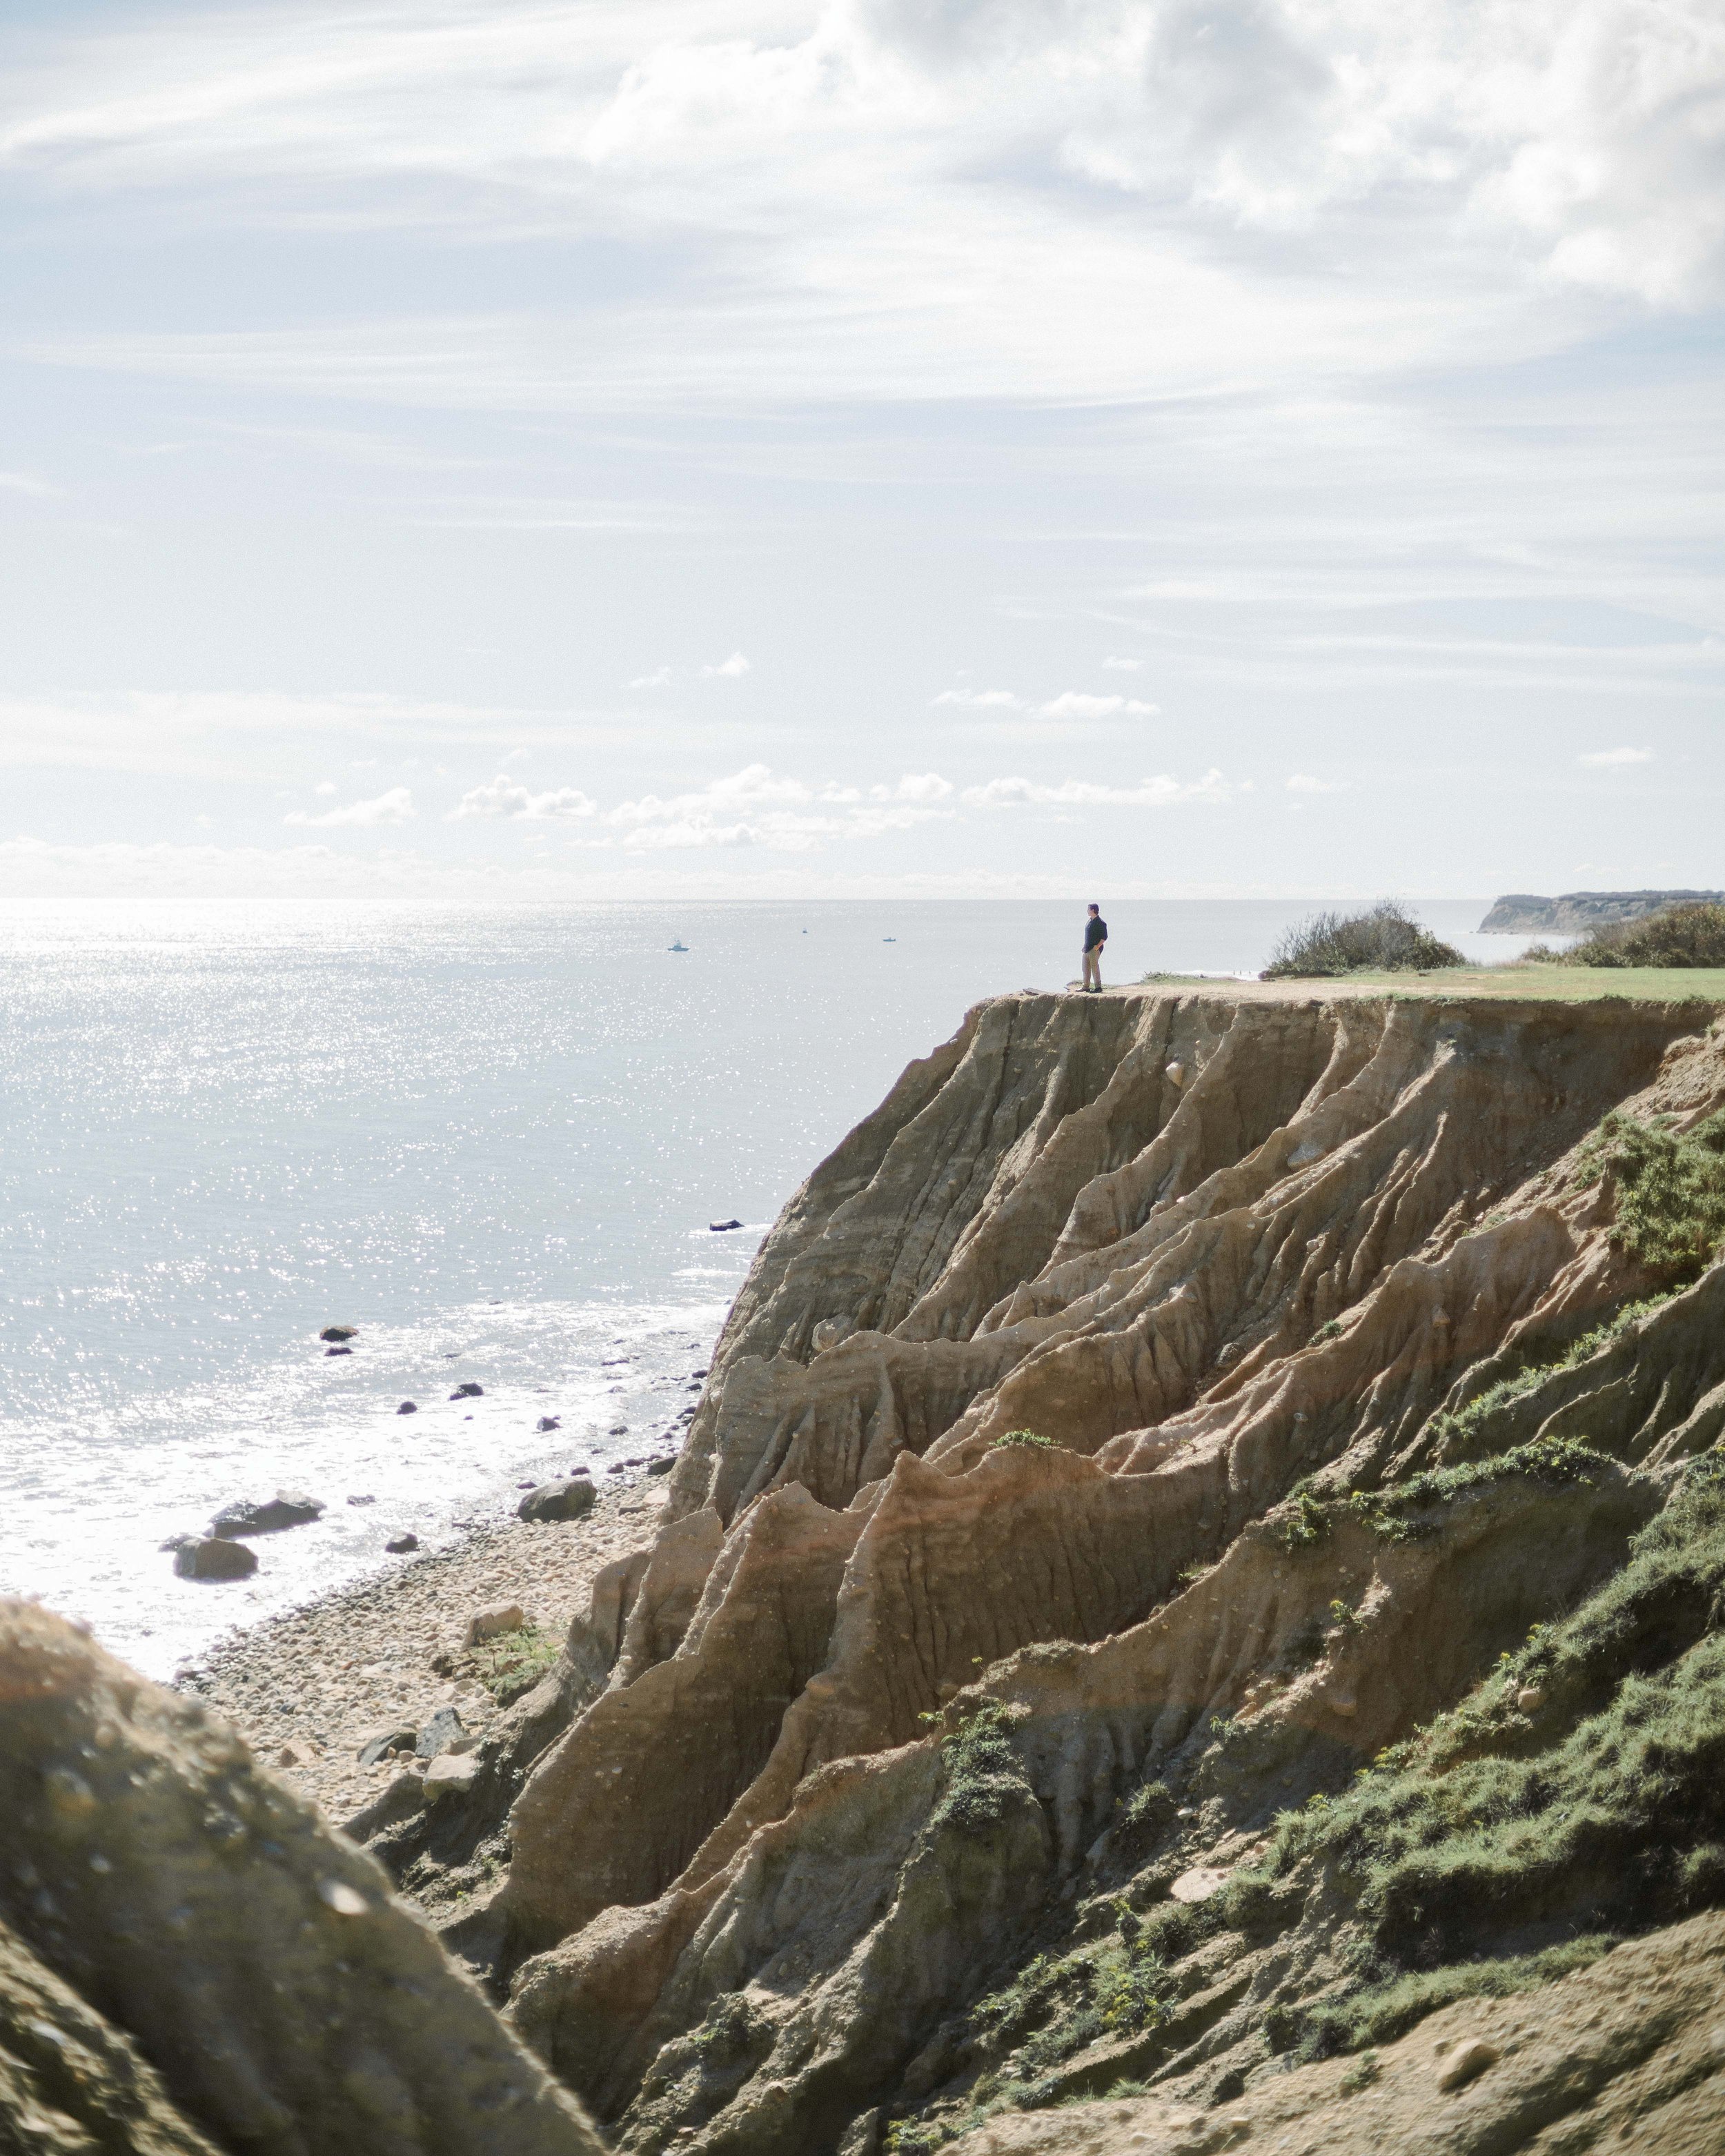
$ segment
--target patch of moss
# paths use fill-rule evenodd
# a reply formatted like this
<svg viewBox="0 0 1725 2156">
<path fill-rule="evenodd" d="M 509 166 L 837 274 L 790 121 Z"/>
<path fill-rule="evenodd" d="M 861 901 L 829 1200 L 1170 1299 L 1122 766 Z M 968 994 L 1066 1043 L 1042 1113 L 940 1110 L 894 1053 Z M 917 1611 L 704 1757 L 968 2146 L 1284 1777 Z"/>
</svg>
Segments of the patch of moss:
<svg viewBox="0 0 1725 2156">
<path fill-rule="evenodd" d="M 1658 1123 L 1645 1123 L 1616 1112 L 1608 1115 L 1578 1155 L 1576 1181 L 1584 1188 L 1609 1177 L 1614 1213 L 1612 1240 L 1650 1269 L 1692 1277 L 1714 1256 L 1725 1240 L 1725 1111 L 1720 1111 L 1688 1132 L 1678 1134 Z"/>
<path fill-rule="evenodd" d="M 561 1639 L 531 1625 L 498 1635 L 470 1650 L 468 1660 L 474 1673 L 500 1705 L 507 1705 L 534 1688 L 554 1665 L 561 1650 Z"/>
<path fill-rule="evenodd" d="M 1033 1447 L 1049 1450 L 1060 1449 L 1050 1437 L 1026 1430 L 1017 1430 L 1004 1434 L 993 1440 L 990 1450 L 1014 1447 Z"/>
</svg>

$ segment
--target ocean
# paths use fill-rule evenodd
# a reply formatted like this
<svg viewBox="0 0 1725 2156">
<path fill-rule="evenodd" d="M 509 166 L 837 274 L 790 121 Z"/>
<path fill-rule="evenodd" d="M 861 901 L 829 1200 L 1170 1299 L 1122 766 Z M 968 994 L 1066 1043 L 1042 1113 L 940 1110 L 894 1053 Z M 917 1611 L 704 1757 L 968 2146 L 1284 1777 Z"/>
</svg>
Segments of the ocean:
<svg viewBox="0 0 1725 2156">
<path fill-rule="evenodd" d="M 570 905 L 510 911 L 146 906 L 20 914 L 0 922 L 0 1587 L 40 1597 L 149 1674 L 165 1677 L 223 1633 L 387 1563 L 385 1541 L 408 1530 L 432 1548 L 513 1506 L 520 1483 L 663 1452 L 675 1441 L 730 1301 L 779 1206 L 905 1066 L 953 1032 L 968 1004 L 1000 990 L 1059 987 L 1075 975 L 1082 908 L 1050 902 Z M 1162 969 L 1247 973 L 1309 905 L 1194 901 L 1111 905 L 1107 979 Z M 318 1522 L 257 1541 L 258 1573 L 223 1586 L 179 1580 L 161 1545 L 230 1502 L 281 1490 L 304 1491 L 326 1507 Z M 1477 957 L 1511 955 L 1513 941 L 1472 935 L 1486 901 L 1424 904 L 1427 922 Z M 332 1323 L 357 1327 L 349 1355 L 329 1356 L 317 1334 Z"/>
</svg>

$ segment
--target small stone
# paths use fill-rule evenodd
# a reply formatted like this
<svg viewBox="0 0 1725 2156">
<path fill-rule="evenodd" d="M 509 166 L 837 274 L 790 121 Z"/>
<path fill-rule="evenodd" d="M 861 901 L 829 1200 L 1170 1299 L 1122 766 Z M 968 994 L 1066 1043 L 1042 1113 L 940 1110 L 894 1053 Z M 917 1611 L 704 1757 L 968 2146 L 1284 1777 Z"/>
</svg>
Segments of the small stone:
<svg viewBox="0 0 1725 2156">
<path fill-rule="evenodd" d="M 470 1648 L 501 1635 L 521 1630 L 526 1620 L 522 1607 L 517 1604 L 509 1604 L 476 1612 L 470 1618 L 464 1638 L 464 1645 Z"/>
<path fill-rule="evenodd" d="M 539 1433 L 548 1433 L 559 1430 L 561 1425 L 561 1418 L 555 1415 L 547 1415 L 540 1417 L 536 1427 Z"/>
<path fill-rule="evenodd" d="M 611 1426 L 607 1434 L 614 1436 L 628 1434 L 629 1425 L 624 1424 Z"/>
<path fill-rule="evenodd" d="M 1538 1712 L 1543 1706 L 1545 1696 L 1543 1687 L 1530 1686 L 1521 1688 L 1516 1695 L 1516 1706 L 1522 1713 L 1531 1716 Z"/>
<path fill-rule="evenodd" d="M 710 1232 L 721 1233 L 740 1229 L 743 1224 L 740 1219 L 735 1218 L 720 1221 L 710 1222 Z"/>
<path fill-rule="evenodd" d="M 187 1539 L 175 1553 L 174 1570 L 178 1577 L 206 1581 L 226 1581 L 248 1578 L 259 1568 L 256 1553 L 242 1543 L 218 1536 Z"/>
<path fill-rule="evenodd" d="M 326 1327 L 319 1335 L 320 1339 L 327 1342 L 347 1342 L 357 1336 L 357 1327 L 336 1324 Z"/>
<path fill-rule="evenodd" d="M 388 1540 L 385 1546 L 387 1553 L 393 1554 L 403 1554 L 417 1549 L 419 1546 L 418 1537 L 410 1532 L 400 1534 Z"/>
<path fill-rule="evenodd" d="M 1231 1874 L 1227 1869 L 1211 1866 L 1198 1866 L 1187 1871 L 1174 1880 L 1169 1890 L 1172 1899 L 1186 1903 L 1196 1903 L 1209 1899 L 1224 1886 Z"/>
<path fill-rule="evenodd" d="M 561 1523 L 579 1519 L 593 1508 L 597 1495 L 590 1476 L 583 1474 L 563 1481 L 553 1481 L 534 1486 L 517 1503 L 516 1514 L 521 1520 L 542 1523 Z"/>
<path fill-rule="evenodd" d="M 395 1411 L 398 1416 L 418 1413 L 417 1404 L 411 1400 L 403 1400 Z"/>
<path fill-rule="evenodd" d="M 295 1739 L 285 1743 L 278 1754 L 277 1764 L 285 1768 L 305 1768 L 315 1763 L 317 1755 L 315 1748 L 301 1740 Z"/>
<path fill-rule="evenodd" d="M 325 1351 L 326 1358 L 346 1356 L 351 1356 L 354 1351 L 350 1347 L 344 1345 L 329 1347 Z"/>
<path fill-rule="evenodd" d="M 670 1474 L 675 1464 L 675 1455 L 670 1455 L 649 1460 L 645 1467 L 648 1476 L 663 1476 Z"/>
<path fill-rule="evenodd" d="M 434 1760 L 451 1751 L 465 1731 L 459 1715 L 454 1707 L 447 1706 L 440 1708 L 418 1732 L 413 1746 L 416 1756 L 421 1759 Z"/>
<path fill-rule="evenodd" d="M 1442 2056 L 1436 2078 L 1438 2088 L 1447 2092 L 1461 2087 L 1498 2061 L 1502 2055 L 1499 2047 L 1481 2038 L 1463 2038 Z"/>
<path fill-rule="evenodd" d="M 369 1768 L 395 1753 L 413 1750 L 418 1732 L 413 1724 L 391 1724 L 368 1732 L 359 1746 L 357 1755 L 360 1766 Z"/>
<path fill-rule="evenodd" d="M 473 1381 L 463 1381 L 449 1396 L 451 1401 L 482 1397 L 484 1389 L 483 1385 Z"/>
<path fill-rule="evenodd" d="M 374 1496 L 368 1494 L 350 1495 L 344 1500 L 350 1507 L 363 1507 L 372 1506 L 376 1501 Z"/>
<path fill-rule="evenodd" d="M 428 1801 L 451 1794 L 465 1794 L 471 1790 L 480 1773 L 482 1763 L 476 1753 L 462 1754 L 447 1754 L 434 1759 L 424 1775 L 424 1791 Z"/>
<path fill-rule="evenodd" d="M 345 1917 L 356 1917 L 366 1914 L 370 1906 L 363 1895 L 345 1881 L 333 1879 L 326 1879 L 320 1881 L 317 1889 L 319 1897 L 332 1912 Z"/>
</svg>

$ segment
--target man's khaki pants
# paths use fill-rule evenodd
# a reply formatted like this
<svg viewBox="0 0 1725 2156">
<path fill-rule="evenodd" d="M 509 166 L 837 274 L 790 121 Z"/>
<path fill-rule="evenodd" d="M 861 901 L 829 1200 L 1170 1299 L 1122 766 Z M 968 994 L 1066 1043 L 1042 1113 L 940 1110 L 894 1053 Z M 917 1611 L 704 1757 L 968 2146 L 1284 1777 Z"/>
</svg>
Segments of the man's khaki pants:
<svg viewBox="0 0 1725 2156">
<path fill-rule="evenodd" d="M 1094 988 L 1099 991 L 1101 988 L 1100 965 L 1101 945 L 1084 951 L 1082 955 L 1083 985 L 1086 989 Z"/>
</svg>

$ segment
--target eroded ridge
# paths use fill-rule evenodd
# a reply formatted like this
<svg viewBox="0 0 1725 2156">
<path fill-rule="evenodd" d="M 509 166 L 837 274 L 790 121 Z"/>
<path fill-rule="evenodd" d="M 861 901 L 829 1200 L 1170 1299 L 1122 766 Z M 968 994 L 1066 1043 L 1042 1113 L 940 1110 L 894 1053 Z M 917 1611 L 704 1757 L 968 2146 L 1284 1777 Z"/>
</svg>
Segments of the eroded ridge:
<svg viewBox="0 0 1725 2156">
<path fill-rule="evenodd" d="M 1648 1569 L 1647 1611 L 1712 1563 L 1713 1446 L 1725 1419 L 1725 1274 L 1717 1270 L 1725 1040 L 1708 1006 L 1141 995 L 1098 1002 L 1023 996 L 982 1006 L 808 1182 L 764 1245 L 720 1345 L 654 1558 L 606 1586 L 536 1713 L 568 1726 L 524 1767 L 506 1883 L 465 1935 L 508 1989 L 515 2025 L 631 2149 L 773 2152 L 931 2148 L 993 2118 L 1135 2081 L 1204 2105 L 1324 2047 L 1418 2011 L 1416 1971 L 1516 1963 L 1485 1987 L 1556 1977 L 1594 1908 L 1619 1909 L 1604 1930 L 1674 1920 L 1725 1892 L 1704 1803 L 1644 1877 L 1639 1920 L 1606 1880 L 1455 1901 L 1520 1915 L 1440 1922 L 1416 1889 L 1424 1850 L 1491 1830 L 1512 1758 L 1552 1757 L 1516 1784 L 1525 1822 L 1582 1782 L 1592 1725 L 1661 1671 L 1682 1691 L 1685 1743 L 1712 1617 L 1657 1625 L 1611 1600 Z M 1342 1804 L 1363 1768 L 1399 1791 L 1368 1819 Z M 1497 1799 L 1457 1794 L 1486 1751 L 1502 1766 Z M 1618 1820 L 1617 1872 L 1654 1830 Z M 1542 1653 L 1586 1671 L 1563 1691 Z"/>
</svg>

